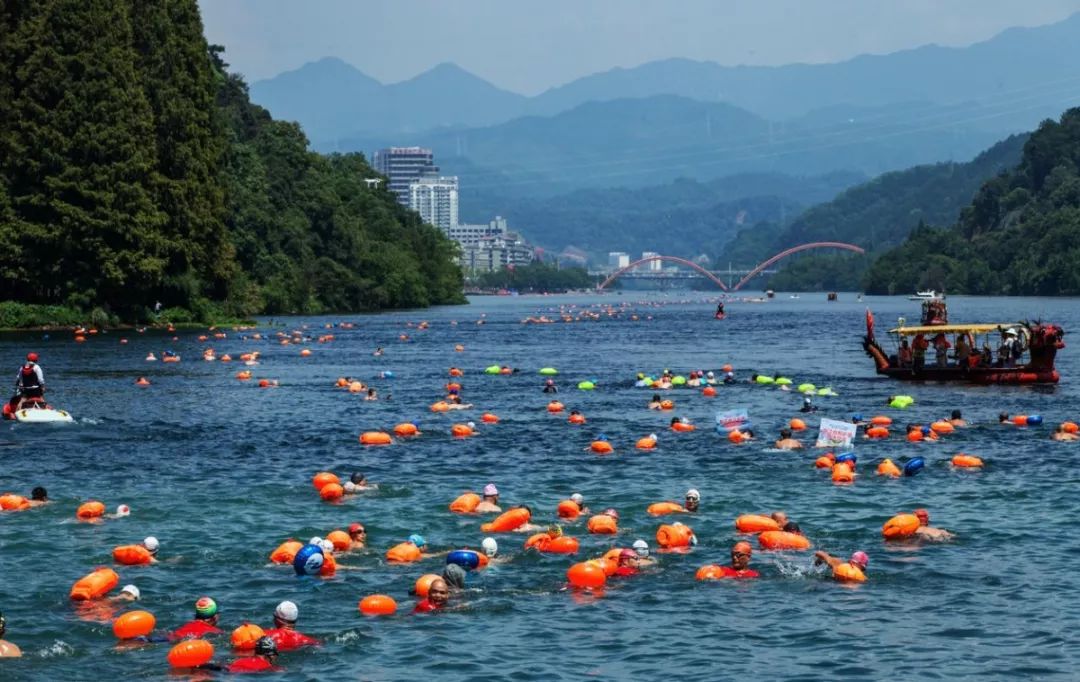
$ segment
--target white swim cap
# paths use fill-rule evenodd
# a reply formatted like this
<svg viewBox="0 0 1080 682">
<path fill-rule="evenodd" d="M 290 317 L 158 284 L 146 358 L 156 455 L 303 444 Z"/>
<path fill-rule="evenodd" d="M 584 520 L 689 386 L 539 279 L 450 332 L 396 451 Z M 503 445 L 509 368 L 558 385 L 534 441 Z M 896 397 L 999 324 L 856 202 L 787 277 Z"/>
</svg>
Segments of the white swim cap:
<svg viewBox="0 0 1080 682">
<path fill-rule="evenodd" d="M 116 516 L 121 517 L 125 517 L 130 515 L 131 511 L 129 506 L 125 504 L 122 504 L 117 507 L 116 512 Z"/>
<path fill-rule="evenodd" d="M 647 557 L 649 554 L 649 547 L 646 541 L 642 539 L 638 539 L 633 543 L 632 547 L 635 552 L 641 557 Z"/>
<path fill-rule="evenodd" d="M 298 619 L 299 614 L 297 605 L 291 601 L 283 601 L 275 609 L 274 614 L 276 617 L 286 622 L 295 623 Z"/>
<path fill-rule="evenodd" d="M 130 584 L 125 586 L 120 590 L 121 594 L 126 593 L 131 594 L 137 601 L 140 597 L 140 592 L 139 588 L 134 585 Z"/>
<path fill-rule="evenodd" d="M 686 493 L 686 498 L 691 499 L 696 499 L 700 500 L 700 492 L 696 489 L 689 489 Z"/>
<path fill-rule="evenodd" d="M 584 500 L 583 496 L 579 493 L 575 493 L 570 496 L 571 500 L 580 506 Z"/>
<path fill-rule="evenodd" d="M 652 433 L 649 435 L 649 439 L 654 441 L 658 440 L 658 437 L 656 433 Z"/>
<path fill-rule="evenodd" d="M 487 537 L 483 539 L 481 545 L 483 550 L 488 557 L 493 557 L 497 554 L 498 548 L 497 541 L 493 538 Z"/>
<path fill-rule="evenodd" d="M 476 425 L 475 422 L 471 421 L 469 421 L 468 423 L 467 421 L 467 426 L 471 429 L 475 429 Z"/>
<path fill-rule="evenodd" d="M 160 544 L 157 538 L 152 536 L 149 536 L 143 540 L 142 545 L 152 554 L 156 554 L 160 546 Z"/>
<path fill-rule="evenodd" d="M 325 539 L 324 539 L 318 544 L 325 553 L 329 553 L 333 552 L 334 548 L 333 542 Z"/>
<path fill-rule="evenodd" d="M 323 538 L 319 537 L 320 536 L 316 536 L 311 538 L 308 542 L 308 544 L 313 545 L 317 545 L 321 546 L 321 545 Z"/>
</svg>

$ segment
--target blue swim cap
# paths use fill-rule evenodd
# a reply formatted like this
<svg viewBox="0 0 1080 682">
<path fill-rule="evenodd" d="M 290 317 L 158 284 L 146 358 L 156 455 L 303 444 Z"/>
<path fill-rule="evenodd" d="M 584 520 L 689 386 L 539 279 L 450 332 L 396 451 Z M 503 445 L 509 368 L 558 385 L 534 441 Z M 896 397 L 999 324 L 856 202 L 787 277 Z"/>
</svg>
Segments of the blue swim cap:
<svg viewBox="0 0 1080 682">
<path fill-rule="evenodd" d="M 477 552 L 469 550 L 458 550 L 448 553 L 446 560 L 447 565 L 455 564 L 467 570 L 471 570 L 477 568 L 479 564 L 479 556 Z"/>
<path fill-rule="evenodd" d="M 607 441 L 607 438 L 605 434 L 601 433 L 596 438 L 596 440 L 601 441 Z"/>
<path fill-rule="evenodd" d="M 860 413 L 856 413 L 852 415 L 852 419 L 856 421 L 862 421 L 864 416 Z"/>
<path fill-rule="evenodd" d="M 925 467 L 925 460 L 919 456 L 908 461 L 904 466 L 903 471 L 906 476 L 914 476 Z"/>
<path fill-rule="evenodd" d="M 932 430 L 929 426 L 922 426 L 921 430 L 924 436 L 926 435 L 930 435 L 930 434 Z"/>
<path fill-rule="evenodd" d="M 324 555 L 320 546 L 309 544 L 300 549 L 296 554 L 294 558 L 293 565 L 296 574 L 300 576 L 307 575 L 318 575 L 324 563 Z"/>
<path fill-rule="evenodd" d="M 856 455 L 852 452 L 847 452 L 836 456 L 835 460 L 837 463 L 846 462 L 850 462 L 853 464 L 857 464 L 857 459 Z"/>
<path fill-rule="evenodd" d="M 426 545 L 426 541 L 424 537 L 418 534 L 413 534 L 408 537 L 408 541 L 418 547 L 422 547 Z"/>
</svg>

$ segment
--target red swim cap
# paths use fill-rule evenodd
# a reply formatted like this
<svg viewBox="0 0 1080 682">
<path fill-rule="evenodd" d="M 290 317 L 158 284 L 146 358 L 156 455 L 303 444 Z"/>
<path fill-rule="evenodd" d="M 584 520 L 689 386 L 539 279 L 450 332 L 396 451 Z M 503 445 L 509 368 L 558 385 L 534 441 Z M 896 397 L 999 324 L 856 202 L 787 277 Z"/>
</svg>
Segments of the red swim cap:
<svg viewBox="0 0 1080 682">
<path fill-rule="evenodd" d="M 29 352 L 26 357 L 27 361 L 32 362 L 36 362 L 38 359 L 38 354 L 34 352 Z"/>
</svg>

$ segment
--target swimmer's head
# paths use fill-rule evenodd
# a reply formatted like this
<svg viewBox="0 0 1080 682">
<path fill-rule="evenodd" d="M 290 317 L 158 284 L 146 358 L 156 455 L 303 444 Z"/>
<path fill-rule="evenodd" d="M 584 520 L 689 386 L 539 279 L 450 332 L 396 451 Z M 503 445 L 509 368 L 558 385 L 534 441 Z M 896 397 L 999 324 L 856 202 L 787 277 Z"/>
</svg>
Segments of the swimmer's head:
<svg viewBox="0 0 1080 682">
<path fill-rule="evenodd" d="M 921 508 L 916 510 L 912 513 L 920 520 L 920 525 L 925 526 L 929 525 L 929 519 L 930 519 L 928 511 L 925 509 Z"/>
<path fill-rule="evenodd" d="M 471 421 L 468 421 L 466 425 L 471 429 L 475 429 L 476 425 L 475 422 Z"/>
<path fill-rule="evenodd" d="M 31 499 L 35 501 L 47 501 L 47 492 L 45 488 L 41 486 L 38 486 L 33 489 L 31 493 Z"/>
<path fill-rule="evenodd" d="M 706 375 L 709 378 L 714 378 L 714 372 L 712 371 L 708 371 Z"/>
<path fill-rule="evenodd" d="M 731 564 L 734 569 L 739 570 L 746 569 L 749 565 L 750 559 L 752 555 L 752 549 L 749 543 L 744 541 L 740 541 L 733 546 L 731 552 Z"/>
<path fill-rule="evenodd" d="M 149 551 L 151 555 L 156 555 L 160 547 L 160 544 L 157 538 L 152 536 L 149 536 L 142 541 L 142 545 Z"/>
<path fill-rule="evenodd" d="M 647 542 L 642 539 L 639 539 L 634 542 L 632 546 L 633 550 L 637 553 L 639 557 L 644 558 L 649 556 L 649 547 Z"/>
<path fill-rule="evenodd" d="M 789 428 L 784 428 L 780 430 L 780 435 L 781 439 L 790 439 L 792 436 L 792 432 Z"/>
<path fill-rule="evenodd" d="M 355 540 L 363 538 L 366 534 L 366 530 L 363 525 L 356 523 L 352 523 L 348 528 L 348 533 L 351 538 Z"/>
<path fill-rule="evenodd" d="M 809 396 L 805 396 L 803 401 L 804 405 L 809 405 L 813 402 Z"/>
<path fill-rule="evenodd" d="M 802 535 L 801 527 L 795 522 L 788 522 L 782 525 L 782 530 L 785 532 Z"/>
<path fill-rule="evenodd" d="M 951 413 L 951 419 L 962 419 L 961 412 L 960 410 L 953 410 Z"/>
<path fill-rule="evenodd" d="M 596 437 L 597 442 L 598 441 L 606 441 L 608 440 L 605 434 L 601 433 Z"/>
<path fill-rule="evenodd" d="M 619 515 L 617 511 L 613 508 L 608 508 L 603 511 L 602 514 L 611 517 L 617 521 L 619 519 Z"/>
<path fill-rule="evenodd" d="M 499 492 L 497 488 L 493 483 L 489 483 L 484 487 L 483 492 L 483 497 L 499 497 Z"/>
<path fill-rule="evenodd" d="M 860 413 L 856 413 L 852 415 L 852 421 L 855 422 L 859 422 L 863 420 L 863 415 Z"/>
<path fill-rule="evenodd" d="M 276 606 L 274 613 L 274 617 L 275 621 L 281 621 L 290 624 L 295 624 L 299 616 L 298 606 L 293 601 L 283 601 Z"/>
<path fill-rule="evenodd" d="M 350 477 L 350 482 L 356 485 L 362 485 L 366 482 L 366 478 L 364 474 L 360 472 L 353 472 Z"/>
<path fill-rule="evenodd" d="M 308 542 L 309 546 L 310 545 L 322 546 L 321 545 L 323 538 L 318 536 L 316 536 L 311 538 Z"/>
<path fill-rule="evenodd" d="M 579 506 L 583 504 L 584 500 L 583 496 L 579 493 L 574 493 L 570 496 L 570 500 L 574 502 L 579 505 Z"/>
<path fill-rule="evenodd" d="M 860 550 L 853 553 L 850 558 L 850 563 L 856 565 L 865 570 L 869 562 L 869 556 L 863 551 Z"/>
<path fill-rule="evenodd" d="M 426 541 L 424 537 L 418 534 L 413 534 L 408 537 L 408 542 L 413 543 L 417 548 L 422 547 L 426 545 Z"/>
<path fill-rule="evenodd" d="M 218 606 L 214 599 L 206 596 L 199 598 L 195 604 L 195 620 L 216 620 L 218 613 Z"/>
<path fill-rule="evenodd" d="M 131 601 L 138 601 L 141 595 L 139 588 L 132 584 L 124 586 L 119 593 L 122 596 L 126 595 Z"/>
<path fill-rule="evenodd" d="M 694 500 L 699 501 L 701 496 L 698 490 L 691 488 L 686 492 L 685 496 L 687 500 Z"/>
<path fill-rule="evenodd" d="M 324 553 L 329 554 L 333 552 L 334 548 L 333 542 L 329 540 L 325 539 L 319 543 L 319 547 L 323 550 Z"/>
<path fill-rule="evenodd" d="M 6 620 L 2 613 L 0 613 L 0 638 L 2 638 L 6 630 Z"/>
<path fill-rule="evenodd" d="M 272 659 L 277 657 L 278 653 L 278 649 L 275 640 L 269 636 L 265 636 L 260 638 L 256 641 L 254 651 L 256 655 Z"/>
<path fill-rule="evenodd" d="M 633 565 L 639 559 L 639 555 L 632 549 L 624 549 L 619 553 L 618 560 L 618 564 L 621 566 Z"/>
<path fill-rule="evenodd" d="M 126 504 L 122 504 L 117 507 L 116 512 L 116 517 L 126 517 L 130 515 L 131 511 L 130 507 Z"/>
<path fill-rule="evenodd" d="M 491 557 L 497 556 L 498 548 L 498 542 L 493 538 L 487 537 L 482 540 L 481 546 L 486 556 Z"/>
<path fill-rule="evenodd" d="M 1007 412 L 1003 412 L 999 413 L 999 423 L 1003 423 L 1008 421 L 1009 420 L 1009 416 Z"/>
</svg>

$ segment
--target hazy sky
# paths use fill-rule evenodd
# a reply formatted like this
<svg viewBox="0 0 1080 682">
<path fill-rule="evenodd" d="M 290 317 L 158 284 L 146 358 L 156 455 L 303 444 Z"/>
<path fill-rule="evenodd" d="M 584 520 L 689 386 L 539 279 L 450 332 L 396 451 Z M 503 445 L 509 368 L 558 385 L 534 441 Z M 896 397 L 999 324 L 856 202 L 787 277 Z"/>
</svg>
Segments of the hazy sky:
<svg viewBox="0 0 1080 682">
<path fill-rule="evenodd" d="M 226 60 L 253 82 L 326 56 L 337 56 L 385 83 L 407 79 L 443 61 L 455 63 L 501 87 L 530 95 L 590 73 L 671 57 L 684 57 L 730 65 L 837 61 L 862 53 L 883 53 L 930 43 L 960 46 L 983 40 L 1011 26 L 1034 26 L 1058 21 L 1080 10 L 1080 0 L 734 0 L 298 0 L 199 0 L 209 41 L 227 46 Z"/>
</svg>

